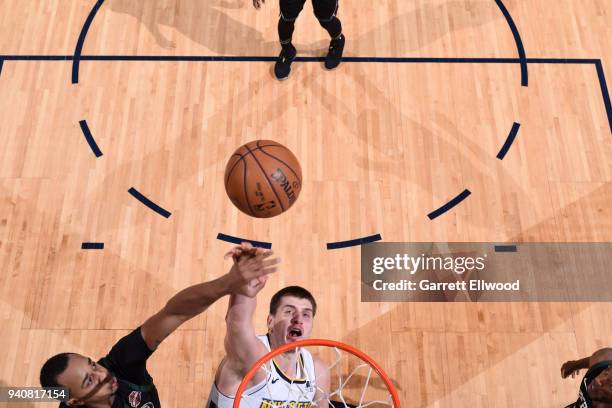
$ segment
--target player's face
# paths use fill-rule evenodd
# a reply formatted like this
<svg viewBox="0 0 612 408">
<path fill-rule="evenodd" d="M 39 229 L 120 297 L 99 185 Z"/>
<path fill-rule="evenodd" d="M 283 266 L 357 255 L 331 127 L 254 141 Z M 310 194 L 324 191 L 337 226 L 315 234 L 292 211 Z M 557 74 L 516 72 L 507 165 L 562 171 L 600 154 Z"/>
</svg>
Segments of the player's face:
<svg viewBox="0 0 612 408">
<path fill-rule="evenodd" d="M 596 406 L 599 408 L 607 407 L 612 407 L 612 366 L 610 366 L 596 377 L 589 385 L 588 389 L 589 395 L 592 399 L 598 401 L 602 401 Z"/>
<path fill-rule="evenodd" d="M 71 354 L 69 358 L 68 365 L 64 372 L 57 377 L 58 382 L 69 389 L 70 396 L 69 405 L 81 405 L 85 403 L 93 404 L 96 403 L 107 403 L 111 400 L 118 388 L 118 383 L 116 378 L 105 368 L 88 358 L 78 354 Z"/>
<path fill-rule="evenodd" d="M 312 330 L 314 317 L 312 303 L 308 300 L 290 296 L 285 296 L 281 298 L 279 306 L 274 315 L 269 315 L 268 320 L 268 330 L 275 346 L 284 344 L 308 338 L 311 334 Z"/>
</svg>

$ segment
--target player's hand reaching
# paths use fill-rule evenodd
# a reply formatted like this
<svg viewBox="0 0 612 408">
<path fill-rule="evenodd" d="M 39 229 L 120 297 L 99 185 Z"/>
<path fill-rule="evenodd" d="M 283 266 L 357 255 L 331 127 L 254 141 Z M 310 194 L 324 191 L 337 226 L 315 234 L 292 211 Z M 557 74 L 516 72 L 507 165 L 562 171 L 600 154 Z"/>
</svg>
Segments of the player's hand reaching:
<svg viewBox="0 0 612 408">
<path fill-rule="evenodd" d="M 228 259 L 230 256 L 236 263 L 242 255 L 247 255 L 254 256 L 257 252 L 258 248 L 254 247 L 248 242 L 243 242 L 238 246 L 234 247 L 229 251 L 225 254 L 224 259 Z"/>
<path fill-rule="evenodd" d="M 258 293 L 265 285 L 269 276 L 264 276 L 259 278 L 251 280 L 251 281 L 244 285 L 243 285 L 237 289 L 237 293 L 250 297 L 255 297 Z"/>
<path fill-rule="evenodd" d="M 561 368 L 561 374 L 562 378 L 566 378 L 570 376 L 573 378 L 577 376 L 580 370 L 581 369 L 577 368 L 576 361 L 571 360 L 564 363 Z"/>
<path fill-rule="evenodd" d="M 242 294 L 246 296 L 253 297 L 264 287 L 267 280 L 268 275 L 277 271 L 276 265 L 281 261 L 277 258 L 268 259 L 273 255 L 273 251 L 260 248 L 254 248 L 250 243 L 243 243 L 239 246 L 235 247 L 226 254 L 226 258 L 231 256 L 234 262 L 229 274 L 231 278 L 231 288 L 232 292 Z"/>
<path fill-rule="evenodd" d="M 255 9 L 260 9 L 261 5 L 264 4 L 265 4 L 265 0 L 253 0 L 253 5 Z"/>
</svg>

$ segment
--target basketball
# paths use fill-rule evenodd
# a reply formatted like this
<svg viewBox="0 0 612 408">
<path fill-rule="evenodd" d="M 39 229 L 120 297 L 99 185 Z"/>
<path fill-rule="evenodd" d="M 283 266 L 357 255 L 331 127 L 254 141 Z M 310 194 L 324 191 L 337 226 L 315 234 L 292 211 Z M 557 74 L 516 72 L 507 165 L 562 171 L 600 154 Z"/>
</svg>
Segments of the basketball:
<svg viewBox="0 0 612 408">
<path fill-rule="evenodd" d="M 233 204 L 244 213 L 257 218 L 267 218 L 276 216 L 288 210 L 296 201 L 301 190 L 302 182 L 301 168 L 295 155 L 286 147 L 276 142 L 268 140 L 256 140 L 245 144 L 236 150 L 227 163 L 224 178 L 226 191 Z"/>
</svg>

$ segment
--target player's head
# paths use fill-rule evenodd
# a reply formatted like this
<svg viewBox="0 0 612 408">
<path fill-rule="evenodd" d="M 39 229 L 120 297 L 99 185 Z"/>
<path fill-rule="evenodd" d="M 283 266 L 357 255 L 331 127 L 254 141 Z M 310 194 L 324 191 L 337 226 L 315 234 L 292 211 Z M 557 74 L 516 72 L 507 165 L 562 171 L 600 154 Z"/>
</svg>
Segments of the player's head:
<svg viewBox="0 0 612 408">
<path fill-rule="evenodd" d="M 272 298 L 270 302 L 269 316 L 267 320 L 268 332 L 273 348 L 287 343 L 308 338 L 312 332 L 313 322 L 317 307 L 316 302 L 312 294 L 307 290 L 298 286 L 289 286 L 278 291 Z"/>
<path fill-rule="evenodd" d="M 42 367 L 40 374 L 40 382 L 42 387 L 64 387 L 69 389 L 69 400 L 65 403 L 68 405 L 81 405 L 108 402 L 118 388 L 118 383 L 116 378 L 105 368 L 89 358 L 75 353 L 61 353 L 48 359 Z"/>
<path fill-rule="evenodd" d="M 589 384 L 588 391 L 589 396 L 593 402 L 605 403 L 604 407 L 612 406 L 612 366 L 610 366 L 602 372 Z"/>
</svg>

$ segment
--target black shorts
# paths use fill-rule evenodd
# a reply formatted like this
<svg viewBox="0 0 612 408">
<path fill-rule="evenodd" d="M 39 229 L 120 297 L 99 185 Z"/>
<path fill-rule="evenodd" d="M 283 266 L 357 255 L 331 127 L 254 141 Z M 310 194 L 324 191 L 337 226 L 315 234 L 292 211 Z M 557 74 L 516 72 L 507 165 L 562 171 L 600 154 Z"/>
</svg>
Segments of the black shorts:
<svg viewBox="0 0 612 408">
<path fill-rule="evenodd" d="M 314 13 L 318 20 L 323 22 L 330 21 L 336 16 L 338 9 L 338 0 L 312 0 L 313 4 Z M 280 17 L 286 21 L 295 21 L 302 10 L 306 0 L 280 0 Z"/>
</svg>

